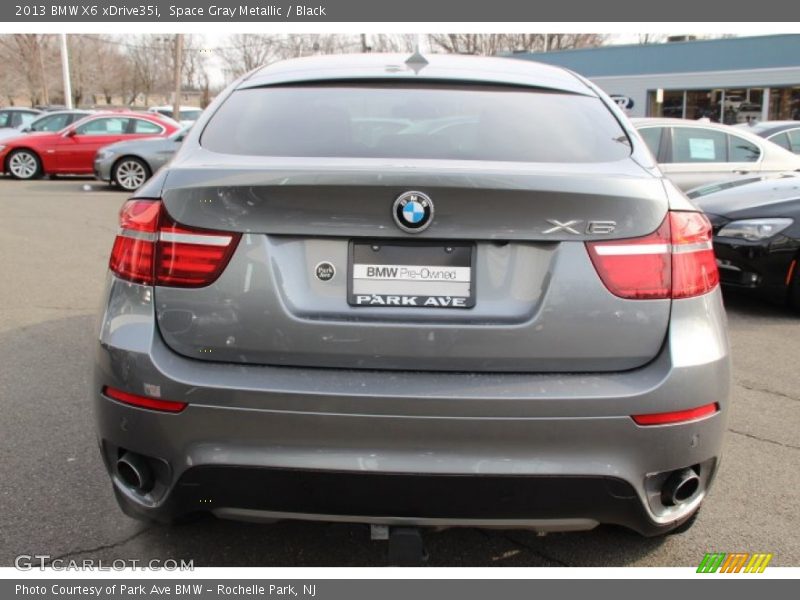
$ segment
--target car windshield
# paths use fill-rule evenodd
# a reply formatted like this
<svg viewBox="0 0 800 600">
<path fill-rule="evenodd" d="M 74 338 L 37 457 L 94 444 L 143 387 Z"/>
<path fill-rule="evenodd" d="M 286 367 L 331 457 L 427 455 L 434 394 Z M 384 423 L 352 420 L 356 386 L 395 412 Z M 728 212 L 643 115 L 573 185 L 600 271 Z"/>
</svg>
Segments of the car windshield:
<svg viewBox="0 0 800 600">
<path fill-rule="evenodd" d="M 412 158 L 431 159 L 534 162 L 597 162 L 618 160 L 631 154 L 628 139 L 620 125 L 599 98 L 581 95 L 515 87 L 487 86 L 395 85 L 359 84 L 266 87 L 235 91 L 217 111 L 203 132 L 201 144 L 210 150 L 228 154 L 298 157 Z"/>
</svg>

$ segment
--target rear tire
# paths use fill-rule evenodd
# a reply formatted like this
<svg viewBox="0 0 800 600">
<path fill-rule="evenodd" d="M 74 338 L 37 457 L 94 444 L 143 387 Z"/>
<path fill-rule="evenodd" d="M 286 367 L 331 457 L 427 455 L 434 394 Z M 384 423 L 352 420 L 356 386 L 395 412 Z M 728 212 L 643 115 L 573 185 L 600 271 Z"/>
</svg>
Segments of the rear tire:
<svg viewBox="0 0 800 600">
<path fill-rule="evenodd" d="M 20 149 L 11 152 L 8 157 L 6 163 L 6 171 L 10 173 L 13 178 L 23 180 L 30 180 L 38 178 L 42 175 L 42 164 L 40 159 L 36 153 L 30 150 L 24 149 Z"/>
<path fill-rule="evenodd" d="M 122 189 L 129 192 L 134 191 L 140 187 L 150 178 L 151 174 L 149 166 L 139 158 L 133 157 L 123 157 L 114 164 L 111 175 L 112 181 Z"/>
</svg>

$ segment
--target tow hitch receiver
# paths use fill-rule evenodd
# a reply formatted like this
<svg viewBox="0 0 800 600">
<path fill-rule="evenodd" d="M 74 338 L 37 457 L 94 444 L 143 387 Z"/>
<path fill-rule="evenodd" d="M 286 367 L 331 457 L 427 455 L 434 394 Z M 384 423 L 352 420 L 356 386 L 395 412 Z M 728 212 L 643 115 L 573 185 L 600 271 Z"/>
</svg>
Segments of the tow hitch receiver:
<svg viewBox="0 0 800 600">
<path fill-rule="evenodd" d="M 388 564 L 396 566 L 410 566 L 419 565 L 427 561 L 428 555 L 425 549 L 421 533 L 418 528 L 410 527 L 389 527 L 388 538 L 389 543 L 388 552 Z"/>
</svg>

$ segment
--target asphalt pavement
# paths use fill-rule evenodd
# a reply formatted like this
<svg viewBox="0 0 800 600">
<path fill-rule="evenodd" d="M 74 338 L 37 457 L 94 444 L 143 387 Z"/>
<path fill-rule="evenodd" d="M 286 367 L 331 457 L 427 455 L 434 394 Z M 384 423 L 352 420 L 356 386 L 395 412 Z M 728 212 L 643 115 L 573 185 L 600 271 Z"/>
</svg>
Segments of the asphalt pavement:
<svg viewBox="0 0 800 600">
<path fill-rule="evenodd" d="M 149 561 L 154 558 L 193 560 L 195 566 L 373 566 L 386 564 L 386 542 L 371 542 L 367 527 L 298 522 L 263 525 L 208 519 L 173 527 L 137 522 L 118 510 L 96 445 L 89 387 L 94 332 L 118 211 L 127 196 L 89 179 L 67 178 L 22 182 L 0 177 L 0 489 L 0 566 L 12 566 L 17 554 L 45 554 L 53 558 Z M 800 566 L 800 538 L 797 534 L 800 493 L 800 317 L 784 308 L 733 295 L 726 295 L 734 365 L 733 403 L 721 471 L 695 526 L 683 534 L 648 540 L 618 527 L 600 527 L 590 532 L 538 535 L 523 530 L 491 531 L 472 529 L 429 530 L 423 535 L 433 566 L 696 566 L 706 552 L 771 552 L 774 566 Z"/>
</svg>

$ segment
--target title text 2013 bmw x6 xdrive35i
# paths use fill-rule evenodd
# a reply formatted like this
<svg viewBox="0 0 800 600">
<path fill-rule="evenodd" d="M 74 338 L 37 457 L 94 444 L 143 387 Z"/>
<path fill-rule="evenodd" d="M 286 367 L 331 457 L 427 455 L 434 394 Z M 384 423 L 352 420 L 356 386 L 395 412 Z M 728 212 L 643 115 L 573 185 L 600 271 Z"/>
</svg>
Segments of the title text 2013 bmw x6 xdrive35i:
<svg viewBox="0 0 800 600">
<path fill-rule="evenodd" d="M 299 59 L 258 69 L 231 85 L 203 114 L 172 161 L 123 206 L 110 264 L 106 302 L 99 331 L 93 392 L 101 448 L 118 500 L 128 515 L 167 521 L 199 510 L 234 519 L 302 518 L 377 524 L 515 526 L 544 530 L 580 530 L 602 523 L 621 524 L 651 536 L 689 523 L 706 495 L 719 463 L 728 404 L 729 352 L 709 223 L 672 184 L 662 178 L 646 146 L 611 100 L 590 83 L 566 70 L 503 58 L 366 56 Z"/>
</svg>

